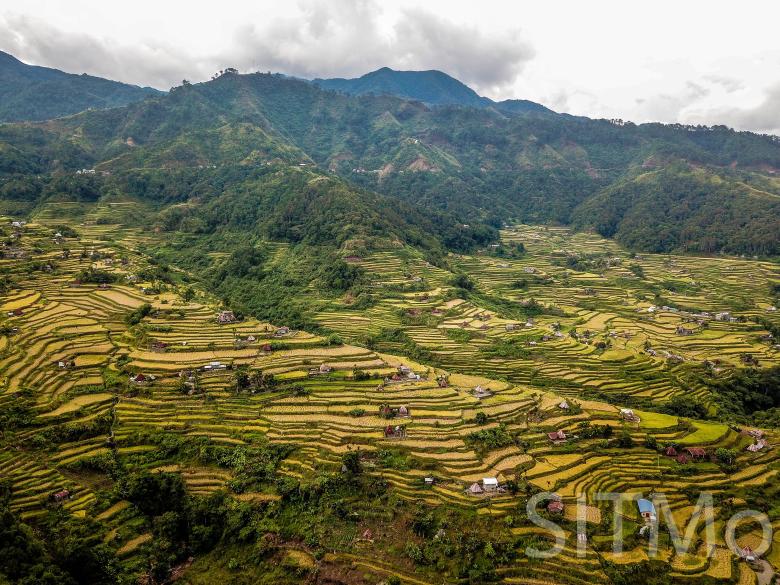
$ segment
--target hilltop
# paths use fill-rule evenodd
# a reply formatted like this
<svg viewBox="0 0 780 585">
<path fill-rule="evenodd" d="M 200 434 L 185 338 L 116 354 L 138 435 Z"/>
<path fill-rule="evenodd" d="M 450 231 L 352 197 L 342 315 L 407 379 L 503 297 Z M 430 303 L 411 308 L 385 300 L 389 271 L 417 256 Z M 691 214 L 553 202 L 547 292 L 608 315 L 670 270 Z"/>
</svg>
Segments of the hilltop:
<svg viewBox="0 0 780 585">
<path fill-rule="evenodd" d="M 7 53 L 0 51 L 0 123 L 27 120 L 44 120 L 73 114 L 89 109 L 98 109 L 122 106 L 162 93 L 152 88 L 137 86 L 105 79 L 85 74 L 77 75 L 51 68 L 28 65 Z"/>
<path fill-rule="evenodd" d="M 629 123 L 526 112 L 504 113 L 495 108 L 434 107 L 390 95 L 350 95 L 325 91 L 311 83 L 271 74 L 240 75 L 231 71 L 207 83 L 181 85 L 168 94 L 112 110 L 84 112 L 68 118 L 31 125 L 6 125 L 0 129 L 1 172 L 18 182 L 20 174 L 71 173 L 83 167 L 114 173 L 158 171 L 158 180 L 166 182 L 166 169 L 210 169 L 227 166 L 249 168 L 275 161 L 290 165 L 316 165 L 317 171 L 338 176 L 348 184 L 423 208 L 449 214 L 463 224 L 500 226 L 508 219 L 533 223 L 572 224 L 582 229 L 595 229 L 639 250 L 771 255 L 780 254 L 780 178 L 780 141 L 775 137 L 711 127 Z M 629 236 L 638 221 L 652 227 Z M 619 202 L 604 209 L 605 201 Z"/>
</svg>

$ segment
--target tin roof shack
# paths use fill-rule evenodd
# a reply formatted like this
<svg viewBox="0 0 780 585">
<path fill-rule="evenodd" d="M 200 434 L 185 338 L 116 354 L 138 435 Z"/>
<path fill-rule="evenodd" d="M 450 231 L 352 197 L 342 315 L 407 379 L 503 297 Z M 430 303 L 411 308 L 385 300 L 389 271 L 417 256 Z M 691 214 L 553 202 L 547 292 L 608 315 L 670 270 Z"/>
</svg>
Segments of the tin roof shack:
<svg viewBox="0 0 780 585">
<path fill-rule="evenodd" d="M 497 491 L 499 487 L 498 480 L 496 477 L 486 477 L 482 479 L 482 487 L 485 492 L 493 492 Z"/>
<path fill-rule="evenodd" d="M 654 505 L 650 500 L 646 499 L 640 499 L 637 501 L 637 505 L 640 516 L 644 519 L 646 523 L 651 523 L 656 521 L 657 519 L 656 511 Z"/>
</svg>

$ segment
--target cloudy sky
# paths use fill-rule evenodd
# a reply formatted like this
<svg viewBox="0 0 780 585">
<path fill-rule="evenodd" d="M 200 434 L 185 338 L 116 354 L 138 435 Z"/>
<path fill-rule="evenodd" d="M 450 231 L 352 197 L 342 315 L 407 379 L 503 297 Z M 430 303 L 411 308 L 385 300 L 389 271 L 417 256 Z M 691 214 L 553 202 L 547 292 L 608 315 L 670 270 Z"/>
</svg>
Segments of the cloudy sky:
<svg viewBox="0 0 780 585">
<path fill-rule="evenodd" d="M 217 70 L 231 66 L 243 71 L 278 71 L 303 77 L 357 76 L 385 65 L 397 69 L 440 69 L 462 80 L 482 94 L 496 99 L 527 98 L 567 113 L 632 120 L 714 124 L 723 123 L 742 129 L 780 134 L 780 3 L 769 0 L 657 0 L 651 3 L 604 0 L 480 1 L 302 0 L 268 1 L 134 0 L 128 3 L 91 0 L 3 0 L 0 4 L 0 47 L 26 62 L 166 89 L 186 78 L 192 81 L 206 80 Z"/>
</svg>

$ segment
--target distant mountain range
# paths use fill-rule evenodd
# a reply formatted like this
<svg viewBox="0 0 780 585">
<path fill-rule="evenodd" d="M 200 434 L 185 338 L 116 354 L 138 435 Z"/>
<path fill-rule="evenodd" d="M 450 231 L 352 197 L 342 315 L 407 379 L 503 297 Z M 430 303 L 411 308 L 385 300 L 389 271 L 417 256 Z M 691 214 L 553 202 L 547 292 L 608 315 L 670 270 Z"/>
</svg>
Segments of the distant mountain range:
<svg viewBox="0 0 780 585">
<path fill-rule="evenodd" d="M 495 228 L 509 221 L 564 224 L 597 231 L 640 251 L 780 255 L 780 138 L 716 127 L 627 123 L 558 114 L 530 101 L 489 102 L 458 81 L 440 72 L 397 72 L 385 68 L 356 80 L 305 81 L 277 74 L 238 74 L 230 70 L 209 82 L 184 85 L 116 109 L 94 110 L 40 124 L 0 124 L 0 199 L 13 202 L 14 209 L 30 208 L 50 196 L 60 197 L 80 182 L 72 174 L 83 167 L 110 173 L 110 178 L 88 192 L 95 198 L 108 189 L 163 204 L 190 202 L 192 207 L 176 208 L 174 216 L 195 212 L 204 203 L 231 196 L 246 210 L 236 216 L 220 212 L 184 222 L 208 230 L 227 218 L 242 226 L 261 209 L 266 210 L 248 227 L 268 237 L 300 241 L 345 241 L 351 234 L 386 235 L 432 248 L 463 249 L 495 237 Z M 395 201 L 408 225 L 387 219 Z M 287 169 L 275 177 L 265 172 L 275 168 Z M 255 175 L 261 168 L 270 188 Z M 51 176 L 56 188 L 39 181 Z M 307 177 L 304 189 L 300 177 L 303 168 Z M 219 209 L 240 209 L 237 202 Z"/>
<path fill-rule="evenodd" d="M 311 82 L 325 89 L 352 95 L 390 95 L 412 100 L 420 101 L 428 105 L 446 105 L 485 108 L 493 107 L 501 111 L 516 113 L 528 113 L 553 114 L 553 111 L 540 104 L 525 100 L 508 100 L 499 102 L 480 96 L 465 84 L 443 72 L 435 70 L 421 71 L 397 71 L 384 67 L 357 78 L 349 79 L 340 78 L 326 79 L 315 79 Z"/>
<path fill-rule="evenodd" d="M 0 122 L 32 120 L 44 120 L 77 113 L 92 108 L 97 109 L 123 106 L 162 93 L 157 90 L 147 87 L 140 87 L 83 74 L 79 75 L 66 73 L 56 69 L 27 65 L 6 52 L 0 51 Z"/>
</svg>

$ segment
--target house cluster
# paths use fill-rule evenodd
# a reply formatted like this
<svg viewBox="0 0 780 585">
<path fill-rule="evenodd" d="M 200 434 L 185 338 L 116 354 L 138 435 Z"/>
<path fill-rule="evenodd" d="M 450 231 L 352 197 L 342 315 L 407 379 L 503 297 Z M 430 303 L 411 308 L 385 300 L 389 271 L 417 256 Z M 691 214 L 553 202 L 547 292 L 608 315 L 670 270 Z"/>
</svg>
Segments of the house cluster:
<svg viewBox="0 0 780 585">
<path fill-rule="evenodd" d="M 632 409 L 624 408 L 620 408 L 620 417 L 627 422 L 638 423 L 640 422 L 640 418 Z"/>
<path fill-rule="evenodd" d="M 475 398 L 479 399 L 488 398 L 494 394 L 488 389 L 484 388 L 480 385 L 478 385 L 473 389 L 472 394 Z"/>
<path fill-rule="evenodd" d="M 398 408 L 394 408 L 387 404 L 382 404 L 379 408 L 379 416 L 386 419 L 397 418 L 406 418 L 410 417 L 410 409 L 406 405 L 402 405 Z"/>
<path fill-rule="evenodd" d="M 719 312 L 714 315 L 715 321 L 730 322 L 736 322 L 739 320 L 732 316 L 730 312 Z"/>
<path fill-rule="evenodd" d="M 676 334 L 680 336 L 689 336 L 695 334 L 696 332 L 695 330 L 687 328 L 682 325 L 678 325 L 676 328 Z"/>
<path fill-rule="evenodd" d="M 225 370 L 229 367 L 228 366 L 219 361 L 212 361 L 205 365 L 201 369 L 205 372 L 211 372 Z"/>
<path fill-rule="evenodd" d="M 23 310 L 19 308 L 9 311 L 8 310 L 7 315 L 8 317 L 21 316 L 23 315 Z"/>
<path fill-rule="evenodd" d="M 407 434 L 406 425 L 387 425 L 383 430 L 384 438 L 389 439 L 405 439 Z"/>
<path fill-rule="evenodd" d="M 217 323 L 224 324 L 233 323 L 237 320 L 233 312 L 234 311 L 225 310 L 218 312 L 217 319 Z"/>
<path fill-rule="evenodd" d="M 317 368 L 313 368 L 308 371 L 309 377 L 314 377 L 331 373 L 333 369 L 330 365 L 323 363 Z"/>
<path fill-rule="evenodd" d="M 548 436 L 549 441 L 555 445 L 559 445 L 565 443 L 569 438 L 569 437 L 564 430 L 560 430 L 556 431 L 547 433 L 547 438 Z"/>
<path fill-rule="evenodd" d="M 686 464 L 692 461 L 701 461 L 708 458 L 708 453 L 705 448 L 697 447 L 689 447 L 679 450 L 672 445 L 667 447 L 664 451 L 665 455 L 676 460 L 680 464 Z"/>
<path fill-rule="evenodd" d="M 385 379 L 385 384 L 392 383 L 397 383 L 407 381 L 417 381 L 421 380 L 420 375 L 415 373 L 411 368 L 405 365 L 399 365 L 395 374 L 390 377 Z"/>
<path fill-rule="evenodd" d="M 505 488 L 499 484 L 498 478 L 494 477 L 485 477 L 479 482 L 474 482 L 467 490 L 468 493 L 473 496 L 480 496 L 486 494 L 501 493 L 505 492 Z"/>
<path fill-rule="evenodd" d="M 257 338 L 251 334 L 245 337 L 237 336 L 234 340 L 234 345 L 238 347 L 242 347 L 255 342 Z"/>
<path fill-rule="evenodd" d="M 137 373 L 139 374 L 134 374 L 129 376 L 130 383 L 138 385 L 142 385 L 147 384 L 152 382 L 157 378 L 153 375 L 146 375 L 142 373 Z"/>
<path fill-rule="evenodd" d="M 674 362 L 684 362 L 685 358 L 681 355 L 670 352 L 666 350 L 656 350 L 651 347 L 648 347 L 644 350 L 646 354 L 655 357 L 659 356 Z"/>
<path fill-rule="evenodd" d="M 759 429 L 750 429 L 741 431 L 743 435 L 751 437 L 755 441 L 747 447 L 747 450 L 751 452 L 758 452 L 768 448 L 769 445 L 765 437 L 763 432 Z"/>
</svg>

